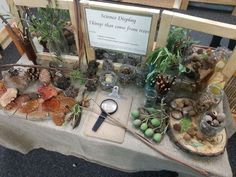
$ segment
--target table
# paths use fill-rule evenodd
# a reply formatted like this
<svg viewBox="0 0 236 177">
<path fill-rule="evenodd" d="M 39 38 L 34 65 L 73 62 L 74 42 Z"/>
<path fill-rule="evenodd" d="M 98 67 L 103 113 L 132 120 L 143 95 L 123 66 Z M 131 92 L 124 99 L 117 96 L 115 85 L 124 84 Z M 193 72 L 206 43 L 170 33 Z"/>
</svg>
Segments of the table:
<svg viewBox="0 0 236 177">
<path fill-rule="evenodd" d="M 152 171 L 167 170 L 179 172 L 183 176 L 199 176 L 199 174 L 192 170 L 174 161 L 171 161 L 151 149 L 142 142 L 126 132 L 124 142 L 120 144 L 110 142 L 88 137 L 84 135 L 84 129 L 83 124 L 86 118 L 86 113 L 83 114 L 80 126 L 73 130 L 69 125 L 60 127 L 55 126 L 53 122 L 50 120 L 35 122 L 20 118 L 15 115 L 11 117 L 2 110 L 0 112 L 0 144 L 10 149 L 16 150 L 25 154 L 34 149 L 43 148 L 47 150 L 54 151 L 67 155 L 71 155 L 109 167 L 124 171 L 132 172 L 139 171 Z M 212 176 L 231 177 L 232 173 L 228 159 L 227 151 L 217 157 L 200 157 L 188 154 L 181 150 L 171 142 L 168 136 L 165 136 L 162 142 L 156 146 L 158 149 L 171 155 L 176 157 L 176 158 L 212 173 Z M 121 89 L 121 93 L 129 94 L 133 96 L 133 100 L 132 109 L 137 108 L 143 99 L 143 95 L 141 91 L 137 89 Z M 230 110 L 225 99 L 224 109 L 228 117 L 227 127 L 229 136 L 233 134 L 235 130 L 235 125 L 233 125 L 233 120 L 230 114 Z M 128 126 L 131 126 L 131 122 L 129 121 Z"/>
</svg>

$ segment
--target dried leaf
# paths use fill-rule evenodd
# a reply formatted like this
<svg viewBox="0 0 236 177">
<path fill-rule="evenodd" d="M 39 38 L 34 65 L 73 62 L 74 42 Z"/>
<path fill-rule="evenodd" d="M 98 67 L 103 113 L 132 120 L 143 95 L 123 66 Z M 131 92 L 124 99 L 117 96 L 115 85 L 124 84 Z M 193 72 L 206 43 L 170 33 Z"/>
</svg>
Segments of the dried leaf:
<svg viewBox="0 0 236 177">
<path fill-rule="evenodd" d="M 54 111 L 52 114 L 51 112 L 52 119 L 55 124 L 55 125 L 60 126 L 65 122 L 65 114 L 62 112 L 57 112 L 55 113 Z"/>
<path fill-rule="evenodd" d="M 0 102 L 1 106 L 5 107 L 12 101 L 17 97 L 17 90 L 14 88 L 8 88 L 6 92 L 0 97 Z"/>
<path fill-rule="evenodd" d="M 45 111 L 52 112 L 56 112 L 60 110 L 60 101 L 54 97 L 52 97 L 52 98 L 43 102 L 42 107 L 43 105 L 43 110 Z"/>
<path fill-rule="evenodd" d="M 30 100 L 30 98 L 28 94 L 25 94 L 18 96 L 15 100 L 11 101 L 5 108 L 6 110 L 10 110 L 20 108 L 23 104 L 24 103 Z"/>
<path fill-rule="evenodd" d="M 60 102 L 61 103 L 60 106 L 60 110 L 66 113 L 68 113 L 76 103 L 75 99 L 71 98 L 72 97 L 68 97 L 61 95 L 60 95 L 56 97 Z"/>
<path fill-rule="evenodd" d="M 55 88 L 55 87 L 48 85 L 49 86 L 44 86 L 39 88 L 38 91 L 41 95 L 44 100 L 47 100 L 53 97 L 54 95 L 55 97 L 58 93 L 56 89 Z"/>
<path fill-rule="evenodd" d="M 34 100 L 31 100 L 27 102 L 23 103 L 22 107 L 18 110 L 21 112 L 27 114 L 31 113 L 37 110 L 38 109 L 40 104 L 38 99 Z"/>
</svg>

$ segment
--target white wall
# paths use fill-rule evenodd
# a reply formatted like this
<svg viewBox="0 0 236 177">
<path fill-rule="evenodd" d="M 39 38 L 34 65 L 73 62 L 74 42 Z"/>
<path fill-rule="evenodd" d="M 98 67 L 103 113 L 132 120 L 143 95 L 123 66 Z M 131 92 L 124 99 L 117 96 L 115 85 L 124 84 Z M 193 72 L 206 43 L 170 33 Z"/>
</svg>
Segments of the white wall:
<svg viewBox="0 0 236 177">
<path fill-rule="evenodd" d="M 5 0 L 0 0 L 0 13 L 3 14 L 9 13 L 9 9 L 7 4 Z M 3 24 L 1 20 L 0 21 L 0 30 L 2 28 Z"/>
</svg>

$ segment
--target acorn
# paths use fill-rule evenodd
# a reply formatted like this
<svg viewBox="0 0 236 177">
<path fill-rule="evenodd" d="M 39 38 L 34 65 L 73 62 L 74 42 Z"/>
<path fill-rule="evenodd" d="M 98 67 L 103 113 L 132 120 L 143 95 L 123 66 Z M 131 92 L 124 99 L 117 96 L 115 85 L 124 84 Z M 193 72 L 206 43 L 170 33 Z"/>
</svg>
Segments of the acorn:
<svg viewBox="0 0 236 177">
<path fill-rule="evenodd" d="M 190 127 L 187 131 L 188 134 L 192 137 L 196 135 L 196 133 L 193 127 Z"/>
<path fill-rule="evenodd" d="M 219 121 L 216 119 L 215 118 L 212 122 L 212 125 L 216 127 L 219 126 Z"/>
<path fill-rule="evenodd" d="M 176 119 L 179 120 L 184 117 L 183 116 L 183 115 L 181 111 L 171 111 L 171 116 Z"/>
<path fill-rule="evenodd" d="M 204 140 L 204 136 L 201 132 L 197 132 L 196 137 L 198 140 L 203 141 Z"/>
<path fill-rule="evenodd" d="M 185 133 L 183 137 L 184 140 L 186 141 L 190 141 L 191 140 L 191 136 L 189 134 Z"/>
<path fill-rule="evenodd" d="M 170 104 L 172 108 L 175 108 L 173 109 L 177 108 L 177 104 L 176 101 L 172 101 Z"/>
<path fill-rule="evenodd" d="M 173 126 L 174 130 L 178 132 L 181 132 L 181 125 L 179 123 L 175 123 Z"/>
<path fill-rule="evenodd" d="M 226 117 L 224 113 L 220 113 L 217 117 L 217 119 L 220 123 L 224 121 Z"/>
<path fill-rule="evenodd" d="M 196 112 L 194 110 L 190 110 L 192 111 L 189 111 L 188 115 L 191 117 L 196 115 Z"/>
<path fill-rule="evenodd" d="M 213 118 L 209 115 L 205 115 L 204 118 L 206 121 L 207 122 L 209 123 L 212 122 Z"/>
<path fill-rule="evenodd" d="M 193 106 L 186 106 L 188 107 L 184 107 L 182 110 L 184 115 L 186 115 L 191 111 L 193 110 Z"/>
</svg>

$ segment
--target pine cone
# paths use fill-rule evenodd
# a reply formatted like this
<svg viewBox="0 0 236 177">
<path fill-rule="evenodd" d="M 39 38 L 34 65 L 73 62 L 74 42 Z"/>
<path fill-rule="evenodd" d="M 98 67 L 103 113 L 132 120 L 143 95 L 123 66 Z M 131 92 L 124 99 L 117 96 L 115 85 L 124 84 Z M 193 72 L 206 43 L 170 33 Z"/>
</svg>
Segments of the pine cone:
<svg viewBox="0 0 236 177">
<path fill-rule="evenodd" d="M 75 98 L 78 96 L 79 90 L 78 88 L 73 88 L 75 87 L 71 86 L 65 90 L 64 93 L 65 96 Z"/>
<path fill-rule="evenodd" d="M 27 68 L 26 75 L 29 81 L 35 81 L 39 79 L 40 70 L 37 68 L 29 68 L 28 70 Z"/>
<path fill-rule="evenodd" d="M 39 77 L 39 81 L 44 84 L 49 84 L 51 81 L 51 76 L 50 72 L 46 69 L 42 69 L 40 72 Z"/>
</svg>

